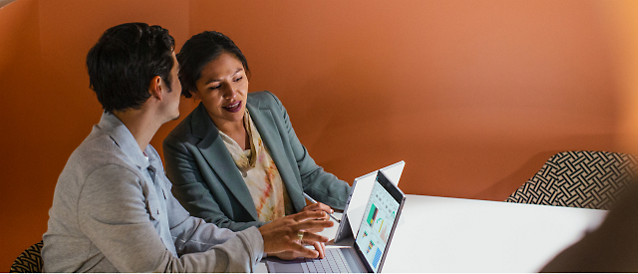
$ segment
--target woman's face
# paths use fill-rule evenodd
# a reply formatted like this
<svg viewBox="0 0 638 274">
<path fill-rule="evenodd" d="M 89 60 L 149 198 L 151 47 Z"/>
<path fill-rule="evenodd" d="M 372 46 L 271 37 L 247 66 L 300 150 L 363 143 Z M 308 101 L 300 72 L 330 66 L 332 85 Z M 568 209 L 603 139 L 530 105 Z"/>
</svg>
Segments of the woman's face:
<svg viewBox="0 0 638 274">
<path fill-rule="evenodd" d="M 201 72 L 201 76 L 196 82 L 197 91 L 193 95 L 195 99 L 200 99 L 204 105 L 210 117 L 218 128 L 222 128 L 230 124 L 237 123 L 243 123 L 243 116 L 245 111 L 247 98 L 248 82 L 243 65 L 234 55 L 227 53 L 222 53 L 219 57 L 211 61 L 205 65 Z"/>
</svg>

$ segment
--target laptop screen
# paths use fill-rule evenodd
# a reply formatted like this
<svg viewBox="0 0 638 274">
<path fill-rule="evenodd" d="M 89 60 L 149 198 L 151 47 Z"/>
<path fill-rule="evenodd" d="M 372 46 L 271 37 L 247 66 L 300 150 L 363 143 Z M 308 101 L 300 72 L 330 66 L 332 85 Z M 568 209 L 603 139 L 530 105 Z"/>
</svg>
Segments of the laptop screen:
<svg viewBox="0 0 638 274">
<path fill-rule="evenodd" d="M 377 177 L 373 187 L 371 195 L 365 209 L 363 219 L 355 241 L 361 252 L 374 272 L 378 272 L 379 264 L 384 254 L 389 238 L 400 204 L 382 185 Z"/>
</svg>

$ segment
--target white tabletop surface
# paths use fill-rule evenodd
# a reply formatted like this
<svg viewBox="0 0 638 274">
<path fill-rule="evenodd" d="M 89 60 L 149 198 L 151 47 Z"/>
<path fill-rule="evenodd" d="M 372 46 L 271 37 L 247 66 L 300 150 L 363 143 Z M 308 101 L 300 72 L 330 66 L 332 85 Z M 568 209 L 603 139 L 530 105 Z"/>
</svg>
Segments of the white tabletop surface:
<svg viewBox="0 0 638 274">
<path fill-rule="evenodd" d="M 562 250 L 580 239 L 586 231 L 596 228 L 604 218 L 607 212 L 602 210 L 523 204 L 467 199 L 415 195 L 407 195 L 407 200 L 382 271 L 385 272 L 536 272 Z M 328 229 L 321 233 L 333 239 L 337 229 Z M 265 266 L 261 263 L 254 271 L 265 272 Z"/>
<path fill-rule="evenodd" d="M 411 195 L 407 195 L 407 201 L 384 266 L 383 272 L 536 272 L 563 249 L 580 239 L 586 231 L 598 226 L 607 212 L 601 210 L 522 204 L 466 199 Z"/>
</svg>

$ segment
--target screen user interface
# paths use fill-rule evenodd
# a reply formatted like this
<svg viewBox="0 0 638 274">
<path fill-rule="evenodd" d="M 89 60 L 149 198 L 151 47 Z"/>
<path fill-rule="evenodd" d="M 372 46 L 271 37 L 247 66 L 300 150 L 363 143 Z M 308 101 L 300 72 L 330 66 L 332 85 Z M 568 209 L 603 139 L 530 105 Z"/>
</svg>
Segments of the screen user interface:
<svg viewBox="0 0 638 274">
<path fill-rule="evenodd" d="M 372 267 L 374 272 L 377 272 L 378 267 L 387 243 L 395 219 L 399 204 L 376 179 L 370 198 L 364 212 L 364 218 L 355 241 L 368 262 Z"/>
</svg>

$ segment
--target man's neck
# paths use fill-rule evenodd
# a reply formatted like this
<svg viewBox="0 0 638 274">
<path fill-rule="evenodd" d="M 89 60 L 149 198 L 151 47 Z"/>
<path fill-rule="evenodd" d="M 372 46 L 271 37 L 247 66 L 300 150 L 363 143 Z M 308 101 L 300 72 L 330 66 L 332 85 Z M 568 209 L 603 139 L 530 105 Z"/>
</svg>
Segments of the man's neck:
<svg viewBox="0 0 638 274">
<path fill-rule="evenodd" d="M 157 116 L 143 109 L 130 109 L 123 111 L 115 111 L 114 114 L 129 130 L 135 139 L 142 152 L 144 152 L 156 132 L 163 123 L 157 121 Z"/>
</svg>

